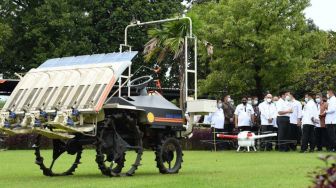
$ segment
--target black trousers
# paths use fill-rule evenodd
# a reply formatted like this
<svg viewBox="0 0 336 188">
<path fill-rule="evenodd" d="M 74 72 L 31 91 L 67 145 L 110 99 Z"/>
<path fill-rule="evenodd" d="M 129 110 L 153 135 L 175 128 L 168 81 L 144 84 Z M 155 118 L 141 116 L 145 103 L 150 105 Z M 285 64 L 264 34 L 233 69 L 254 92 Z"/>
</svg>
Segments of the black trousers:
<svg viewBox="0 0 336 188">
<path fill-rule="evenodd" d="M 227 141 L 223 143 L 223 144 L 224 149 L 228 149 L 227 150 L 231 149 L 235 149 L 235 140 L 227 140 Z M 224 132 L 227 134 L 231 135 L 233 134 L 234 124 L 224 124 Z"/>
<path fill-rule="evenodd" d="M 273 138 L 271 137 L 266 138 L 262 139 L 261 144 L 260 143 L 261 150 L 265 150 L 270 151 L 272 150 L 272 142 L 271 142 Z M 273 132 L 273 125 L 261 125 L 261 134 L 269 134 Z"/>
<path fill-rule="evenodd" d="M 289 135 L 290 129 L 290 121 L 289 117 L 285 116 L 279 116 L 277 117 L 278 133 L 278 147 L 279 151 L 289 151 L 289 146 L 288 142 L 290 139 L 290 133 Z"/>
<path fill-rule="evenodd" d="M 324 127 L 316 127 L 315 130 L 315 134 L 316 146 L 318 150 L 322 150 L 322 147 L 326 147 L 327 151 L 328 150 L 330 146 L 329 147 L 328 133 L 326 128 Z"/>
<path fill-rule="evenodd" d="M 224 132 L 226 132 L 230 134 L 232 134 L 234 128 L 234 124 L 224 124 Z"/>
<path fill-rule="evenodd" d="M 251 126 L 239 126 L 238 128 L 239 132 L 246 131 L 251 131 Z"/>
<path fill-rule="evenodd" d="M 326 125 L 328 136 L 330 147 L 330 149 L 336 149 L 336 136 L 335 132 L 336 128 L 335 129 L 336 124 L 326 124 Z"/>
<path fill-rule="evenodd" d="M 311 151 L 313 151 L 315 147 L 315 127 L 314 125 L 304 124 L 302 130 L 302 138 L 301 151 L 306 151 L 308 148 L 308 143 Z"/>
<path fill-rule="evenodd" d="M 296 150 L 299 138 L 299 131 L 301 131 L 297 128 L 300 128 L 296 125 L 298 124 L 290 124 L 289 131 L 290 140 L 289 147 L 290 149 L 295 151 Z"/>
</svg>

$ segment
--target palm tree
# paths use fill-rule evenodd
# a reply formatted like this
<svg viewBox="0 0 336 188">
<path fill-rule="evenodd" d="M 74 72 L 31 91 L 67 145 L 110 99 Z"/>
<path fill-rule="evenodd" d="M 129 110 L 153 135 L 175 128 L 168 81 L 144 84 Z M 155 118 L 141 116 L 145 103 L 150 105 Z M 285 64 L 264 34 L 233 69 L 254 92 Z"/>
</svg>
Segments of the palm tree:
<svg viewBox="0 0 336 188">
<path fill-rule="evenodd" d="M 144 52 L 145 56 L 145 61 L 149 61 L 155 58 L 158 63 L 162 62 L 168 55 L 173 55 L 174 60 L 178 61 L 180 81 L 179 85 L 180 93 L 180 107 L 184 112 L 185 108 L 184 105 L 186 100 L 185 96 L 186 96 L 184 88 L 185 86 L 185 55 L 184 56 L 185 48 L 184 50 L 185 44 L 185 38 L 188 34 L 188 24 L 185 20 L 181 20 L 177 22 L 172 22 L 164 24 L 161 29 L 153 29 L 149 30 L 148 34 L 151 39 L 145 44 Z"/>
</svg>

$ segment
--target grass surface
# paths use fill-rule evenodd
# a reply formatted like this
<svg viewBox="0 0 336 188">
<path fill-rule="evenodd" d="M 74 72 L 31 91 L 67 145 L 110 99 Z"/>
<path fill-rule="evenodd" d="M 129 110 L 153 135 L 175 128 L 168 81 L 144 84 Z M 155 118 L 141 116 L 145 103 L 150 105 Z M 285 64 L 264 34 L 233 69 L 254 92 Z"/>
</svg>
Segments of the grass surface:
<svg viewBox="0 0 336 188">
<path fill-rule="evenodd" d="M 307 176 L 307 173 L 312 171 L 318 166 L 324 165 L 321 161 L 317 159 L 318 153 L 301 154 L 296 152 L 288 153 L 268 152 L 246 153 L 237 153 L 233 151 L 209 152 L 211 151 L 184 151 L 184 162 L 181 170 L 179 174 L 171 175 L 165 175 L 159 174 L 154 161 L 154 152 L 144 152 L 142 164 L 133 177 L 115 177 L 111 178 L 101 175 L 95 162 L 95 150 L 84 150 L 82 157 L 82 163 L 76 171 L 74 176 L 60 177 L 46 177 L 42 175 L 38 166 L 34 164 L 34 158 L 33 151 L 4 151 L 0 152 L 0 187 L 22 187 L 26 188 L 35 187 L 45 187 L 49 188 L 56 187 L 60 188 L 69 187 L 149 187 L 231 187 L 244 187 L 248 188 L 255 187 L 285 187 L 283 188 L 293 187 L 297 188 L 310 186 L 310 180 Z M 71 160 L 68 157 L 61 162 L 65 164 Z M 46 153 L 51 154 L 51 151 L 45 151 Z M 61 168 L 62 164 L 57 167 Z"/>
</svg>

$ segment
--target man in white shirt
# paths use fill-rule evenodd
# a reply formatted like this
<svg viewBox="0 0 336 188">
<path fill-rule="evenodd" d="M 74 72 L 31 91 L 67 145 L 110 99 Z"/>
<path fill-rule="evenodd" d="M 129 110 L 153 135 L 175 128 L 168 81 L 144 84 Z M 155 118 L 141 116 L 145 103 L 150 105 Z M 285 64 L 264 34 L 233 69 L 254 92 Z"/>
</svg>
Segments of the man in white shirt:
<svg viewBox="0 0 336 188">
<path fill-rule="evenodd" d="M 223 132 L 224 126 L 224 122 L 225 118 L 224 113 L 222 107 L 223 105 L 221 100 L 217 100 L 217 108 L 215 112 L 209 114 L 208 119 L 208 121 L 210 122 L 212 129 L 213 127 L 216 132 Z"/>
<path fill-rule="evenodd" d="M 306 152 L 308 148 L 308 143 L 310 147 L 310 152 L 314 152 L 315 144 L 315 133 L 314 128 L 315 130 L 315 125 L 318 121 L 319 111 L 318 111 L 316 103 L 314 101 L 313 96 L 310 92 L 305 95 L 305 100 L 306 104 L 303 111 L 302 122 L 303 125 L 302 130 L 303 134 L 302 135 L 301 152 Z"/>
<path fill-rule="evenodd" d="M 237 106 L 235 110 L 235 127 L 239 129 L 239 131 L 250 131 L 254 116 L 254 111 L 252 105 L 248 104 L 247 103 L 247 98 L 245 97 L 242 98 L 242 103 Z"/>
<path fill-rule="evenodd" d="M 329 90 L 327 91 L 328 105 L 327 109 L 325 112 L 326 117 L 325 118 L 325 122 L 328 134 L 330 144 L 330 148 L 334 153 L 336 150 L 336 137 L 335 133 L 336 119 L 336 98 L 333 90 Z"/>
<path fill-rule="evenodd" d="M 289 92 L 282 91 L 280 94 L 280 97 L 276 105 L 278 114 L 277 115 L 278 135 L 278 143 L 279 151 L 284 152 L 290 151 L 289 150 L 289 144 L 287 143 L 290 138 L 290 115 L 293 111 L 289 102 L 288 102 L 290 99 Z"/>
<path fill-rule="evenodd" d="M 265 101 L 260 104 L 259 107 L 260 115 L 261 129 L 261 133 L 264 134 L 268 134 L 273 132 L 273 122 L 277 115 L 277 111 L 275 106 L 273 102 L 272 104 L 272 96 L 271 94 L 267 94 L 265 98 Z M 271 151 L 272 149 L 272 144 L 271 142 L 272 138 L 265 138 L 262 143 L 261 145 L 261 149 L 264 150 Z"/>
<path fill-rule="evenodd" d="M 300 141 L 300 137 L 301 127 L 300 129 L 301 124 L 302 112 L 302 107 L 301 102 L 297 101 L 293 95 L 294 94 L 290 93 L 290 99 L 291 97 L 290 104 L 291 106 L 293 111 L 290 115 L 290 128 L 289 130 L 290 134 L 290 138 L 291 142 L 289 145 L 290 149 L 294 151 L 296 151 L 297 146 Z"/>
<path fill-rule="evenodd" d="M 209 114 L 207 121 L 211 124 L 212 132 L 214 134 L 211 134 L 215 137 L 217 133 L 223 133 L 224 131 L 224 124 L 225 118 L 223 109 L 223 105 L 221 100 L 217 100 L 217 108 L 215 112 Z M 223 149 L 223 145 L 219 145 L 218 148 L 219 149 Z M 215 139 L 214 137 L 213 139 Z M 217 144 L 216 142 L 215 144 Z"/>
</svg>

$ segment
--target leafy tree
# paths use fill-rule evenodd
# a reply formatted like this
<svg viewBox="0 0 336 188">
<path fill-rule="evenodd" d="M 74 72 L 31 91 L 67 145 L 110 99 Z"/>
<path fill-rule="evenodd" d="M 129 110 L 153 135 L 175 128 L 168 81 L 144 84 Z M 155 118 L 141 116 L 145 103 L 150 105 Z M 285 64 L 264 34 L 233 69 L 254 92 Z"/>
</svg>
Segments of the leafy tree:
<svg viewBox="0 0 336 188">
<path fill-rule="evenodd" d="M 170 1 L 158 0 L 154 1 L 132 0 L 44 0 L 5 0 L 0 2 L 0 15 L 4 22 L 9 24 L 13 31 L 13 35 L 9 40 L 10 42 L 5 46 L 6 50 L 1 56 L 2 62 L 0 65 L 0 70 L 6 70 L 5 74 L 10 75 L 14 72 L 26 72 L 31 68 L 36 67 L 48 58 L 98 53 L 105 53 L 119 51 L 119 44 L 124 42 L 124 28 L 133 20 L 147 21 L 152 20 L 170 17 L 180 12 L 180 1 L 176 0 Z M 141 29 L 131 29 L 129 33 L 129 42 L 135 50 L 143 51 L 143 45 L 148 39 L 146 33 L 146 27 Z M 141 53 L 135 64 L 135 69 L 142 61 Z"/>
<path fill-rule="evenodd" d="M 312 91 L 316 93 L 323 92 L 329 89 L 335 89 L 336 83 L 335 73 L 336 71 L 336 32 L 332 31 L 328 31 L 328 45 L 323 52 L 320 53 L 308 66 L 307 70 L 302 73 L 301 79 L 297 79 L 296 89 L 303 92 L 308 91 Z"/>
<path fill-rule="evenodd" d="M 144 53 L 146 54 L 145 58 L 148 62 L 154 57 L 156 58 L 158 63 L 161 63 L 169 54 L 173 54 L 173 60 L 178 61 L 179 73 L 180 103 L 180 107 L 183 108 L 185 100 L 186 102 L 185 95 L 185 89 L 184 91 L 185 83 L 185 55 L 184 57 L 185 49 L 184 50 L 185 42 L 185 36 L 187 36 L 189 32 L 188 22 L 184 21 L 177 22 L 172 22 L 165 24 L 162 29 L 153 29 L 148 32 L 151 39 L 146 43 Z"/>
<path fill-rule="evenodd" d="M 202 93 L 211 93 L 222 92 L 223 89 L 235 95 L 252 94 L 262 97 L 265 91 L 276 92 L 293 83 L 296 78 L 297 73 L 306 70 L 309 64 L 313 59 L 323 48 L 326 44 L 326 38 L 324 32 L 309 30 L 308 26 L 303 13 L 304 9 L 309 6 L 309 0 L 299 0 L 295 1 L 283 0 L 276 1 L 266 0 L 222 0 L 217 3 L 211 2 L 195 6 L 192 10 L 198 17 L 197 19 L 204 23 L 199 29 L 197 34 L 199 38 L 206 38 L 214 47 L 214 53 L 210 64 L 211 68 L 211 73 L 202 81 L 200 89 Z M 205 10 L 208 14 L 203 14 Z"/>
<path fill-rule="evenodd" d="M 11 35 L 11 30 L 9 26 L 0 22 L 0 55 L 4 50 L 4 46 L 7 39 L 8 41 L 8 39 Z"/>
</svg>

